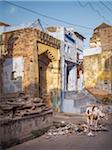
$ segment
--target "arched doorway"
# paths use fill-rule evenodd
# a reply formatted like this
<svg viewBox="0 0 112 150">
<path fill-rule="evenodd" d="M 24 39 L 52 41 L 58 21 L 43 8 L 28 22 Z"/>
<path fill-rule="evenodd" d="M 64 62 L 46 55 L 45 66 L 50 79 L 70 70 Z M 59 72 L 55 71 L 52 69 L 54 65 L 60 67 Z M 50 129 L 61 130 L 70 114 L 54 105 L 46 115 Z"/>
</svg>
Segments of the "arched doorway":
<svg viewBox="0 0 112 150">
<path fill-rule="evenodd" d="M 43 98 L 43 94 L 44 96 L 46 92 L 47 94 L 47 71 L 49 64 L 51 61 L 48 57 L 46 52 L 45 52 L 39 55 L 39 97 Z"/>
</svg>

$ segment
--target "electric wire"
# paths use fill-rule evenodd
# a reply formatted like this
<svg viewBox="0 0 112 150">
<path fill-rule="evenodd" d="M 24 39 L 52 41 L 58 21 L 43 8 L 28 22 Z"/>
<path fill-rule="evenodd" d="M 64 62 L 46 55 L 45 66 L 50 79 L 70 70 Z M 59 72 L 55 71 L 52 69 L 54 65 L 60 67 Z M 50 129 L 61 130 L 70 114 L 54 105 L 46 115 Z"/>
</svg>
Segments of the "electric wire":
<svg viewBox="0 0 112 150">
<path fill-rule="evenodd" d="M 106 17 L 102 15 L 99 10 L 96 9 L 91 3 L 92 2 L 88 2 L 84 5 L 79 1 L 78 1 L 80 6 L 83 7 L 87 7 L 89 5 L 92 10 L 98 14 L 101 19 L 102 17 L 102 19 L 110 24 L 110 21 L 105 18 Z"/>
<path fill-rule="evenodd" d="M 34 14 L 36 14 L 43 17 L 56 21 L 70 25 L 77 27 L 83 28 L 91 30 L 93 30 L 93 28 L 81 25 L 77 24 L 75 24 L 68 22 L 64 20 L 63 20 L 53 17 L 43 14 L 32 9 L 27 8 L 14 3 L 4 0 L 3 2 L 8 3 L 6 4 L 12 5 L 25 10 Z"/>
</svg>

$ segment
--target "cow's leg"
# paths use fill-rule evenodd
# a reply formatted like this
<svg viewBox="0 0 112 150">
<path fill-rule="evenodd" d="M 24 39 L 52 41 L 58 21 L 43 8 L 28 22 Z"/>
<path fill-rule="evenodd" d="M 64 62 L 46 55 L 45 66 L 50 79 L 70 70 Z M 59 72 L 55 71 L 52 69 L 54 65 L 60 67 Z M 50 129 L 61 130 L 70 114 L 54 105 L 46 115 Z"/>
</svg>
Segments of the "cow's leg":
<svg viewBox="0 0 112 150">
<path fill-rule="evenodd" d="M 98 125 L 98 118 L 95 118 L 94 123 L 94 127 L 95 133 L 96 133 Z"/>
<path fill-rule="evenodd" d="M 90 125 L 93 126 L 93 116 L 91 116 L 90 121 Z"/>
<path fill-rule="evenodd" d="M 87 123 L 88 131 L 89 133 L 91 129 L 90 128 L 91 119 L 90 121 L 91 117 L 89 116 L 87 116 Z"/>
<path fill-rule="evenodd" d="M 87 117 L 87 125 L 91 124 L 90 123 L 90 119 L 88 115 Z"/>
<path fill-rule="evenodd" d="M 95 122 L 95 128 L 99 127 L 98 126 L 98 119 L 96 119 Z"/>
</svg>

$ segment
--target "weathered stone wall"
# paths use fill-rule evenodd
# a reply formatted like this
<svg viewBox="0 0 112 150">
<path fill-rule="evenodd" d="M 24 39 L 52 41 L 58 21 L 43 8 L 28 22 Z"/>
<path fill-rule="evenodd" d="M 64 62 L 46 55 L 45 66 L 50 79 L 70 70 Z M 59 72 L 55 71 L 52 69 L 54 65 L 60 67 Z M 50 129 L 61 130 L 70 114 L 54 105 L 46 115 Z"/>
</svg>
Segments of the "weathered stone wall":
<svg viewBox="0 0 112 150">
<path fill-rule="evenodd" d="M 45 100 L 47 100 L 47 104 L 51 101 L 52 95 L 50 95 L 52 90 L 56 89 L 56 97 L 59 101 L 60 87 L 59 62 L 60 58 L 59 51 L 60 42 L 56 39 L 39 30 L 27 28 L 28 29 L 23 29 L 4 33 L 4 37 L 5 37 L 4 41 L 5 49 L 7 50 L 6 54 L 2 56 L 2 62 L 0 66 L 1 76 L 1 82 L 3 83 L 1 86 L 1 95 L 0 116 L 0 134 L 3 136 L 0 136 L 0 145 L 8 145 L 20 142 L 25 139 L 34 136 L 39 133 L 36 130 L 45 128 L 52 124 L 52 112 L 50 108 L 46 105 Z M 49 58 L 51 65 L 46 66 L 46 73 L 45 71 L 46 81 L 47 85 L 46 86 L 45 99 L 38 99 L 39 95 L 39 83 L 40 77 L 44 76 L 40 73 L 39 62 L 39 58 L 41 54 L 45 54 L 44 56 Z M 5 85 L 9 86 L 7 91 Z M 22 88 L 17 88 L 18 84 Z M 45 61 L 46 64 L 46 60 L 42 59 L 41 61 Z M 21 78 L 21 82 L 19 82 L 20 80 Z M 44 66 L 45 68 L 45 63 Z M 5 79 L 4 77 L 5 74 Z M 52 89 L 51 87 L 52 84 Z"/>
<path fill-rule="evenodd" d="M 107 51 L 111 50 L 112 52 L 112 27 L 107 27 L 109 28 L 105 28 L 100 31 L 100 32 L 101 46 L 104 52 L 106 50 Z"/>
<path fill-rule="evenodd" d="M 102 29 L 102 25 L 95 29 L 92 37 L 90 41 L 90 47 L 95 47 L 99 46 L 103 49 L 102 50 L 101 54 L 93 55 L 84 57 L 84 73 L 85 87 L 88 88 L 95 88 L 106 91 L 107 93 L 112 94 L 112 39 L 112 28 L 111 26 L 107 26 L 103 24 L 103 28 Z"/>
<path fill-rule="evenodd" d="M 106 51 L 104 52 L 100 55 L 94 55 L 87 57 L 84 58 L 84 75 L 85 87 L 88 88 L 98 88 L 102 90 L 104 90 L 109 93 L 111 93 L 112 91 L 112 84 L 111 86 L 112 82 L 112 58 L 110 57 L 111 55 L 111 51 Z M 110 61 L 108 65 L 106 67 L 106 62 L 109 58 L 109 62 Z"/>
<path fill-rule="evenodd" d="M 4 33 L 5 37 L 4 43 L 7 50 L 7 54 L 4 58 L 4 62 L 7 59 L 12 58 L 12 61 L 13 62 L 13 59 L 15 59 L 21 56 L 23 57 L 24 65 L 24 71 L 23 69 L 24 74 L 21 85 L 22 86 L 22 90 L 27 94 L 31 94 L 33 96 L 39 96 L 39 91 L 38 87 L 39 81 L 39 75 L 38 60 L 39 52 L 40 50 L 42 54 L 43 53 L 49 49 L 52 53 L 50 54 L 53 58 L 54 59 L 55 57 L 55 60 L 50 60 L 53 61 L 59 61 L 58 57 L 59 45 L 59 40 L 57 40 L 54 38 L 40 31 L 27 28 L 28 29 L 24 29 L 8 32 Z M 38 47 L 38 43 L 44 43 L 40 45 L 39 50 Z M 6 93 L 4 94 L 12 94 L 12 92 L 10 93 Z M 3 94 L 4 92 L 2 88 L 2 92 Z M 13 63 L 12 63 L 12 69 L 13 68 L 13 64 Z M 12 70 L 12 74 L 13 73 L 13 69 Z M 44 44 L 44 48 L 43 46 Z M 2 67 L 3 69 L 3 66 Z M 58 76 L 57 77 L 58 79 Z"/>
<path fill-rule="evenodd" d="M 51 126 L 53 122 L 52 121 L 52 111 L 46 111 L 46 112 L 38 114 L 32 116 L 24 117 L 19 119 L 7 120 L 0 120 L 0 148 L 6 149 L 5 148 L 10 146 L 13 145 L 18 144 L 32 138 L 40 136 L 43 133 Z"/>
<path fill-rule="evenodd" d="M 90 40 L 90 47 L 94 47 L 101 46 L 102 50 L 104 51 L 107 50 L 105 51 L 112 50 L 112 39 L 111 41 L 112 37 L 112 26 L 107 26 L 109 25 L 102 23 L 104 24 L 102 24 L 95 29 L 92 36 Z"/>
<path fill-rule="evenodd" d="M 30 67 L 31 62 L 32 62 L 34 66 L 34 64 L 36 60 L 35 57 L 38 57 L 37 52 L 36 43 L 37 39 L 34 30 L 26 29 L 27 30 L 22 29 L 24 30 L 20 30 L 4 33 L 5 37 L 4 41 L 5 47 L 7 50 L 7 54 L 4 58 L 2 66 L 3 69 L 4 62 L 8 59 L 11 58 L 13 62 L 13 59 L 22 56 L 24 61 L 24 71 L 23 69 L 24 74 L 23 79 L 21 85 L 24 92 L 29 92 L 30 88 L 30 85 L 34 85 L 34 81 L 36 85 L 38 81 L 38 74 L 37 72 L 37 77 L 35 80 L 35 76 L 32 76 L 32 83 L 30 80 L 29 73 L 31 68 Z M 34 88 L 33 92 L 32 90 L 32 95 L 34 95 L 35 91 L 36 88 Z M 13 73 L 13 64 L 12 62 L 12 67 L 11 65 L 12 70 L 11 70 Z M 6 94 L 14 94 L 12 93 L 5 93 Z M 3 95 L 4 93 L 3 88 L 2 90 Z M 35 71 L 36 73 L 36 70 L 32 70 Z M 38 68 L 38 63 L 37 66 Z M 34 68 L 33 65 L 32 67 Z"/>
<path fill-rule="evenodd" d="M 51 91 L 55 91 L 57 101 L 59 101 L 60 93 L 60 63 L 59 65 L 60 58 L 60 54 L 59 50 L 60 46 L 60 41 L 45 33 L 35 29 L 27 28 L 25 29 L 17 30 L 9 32 L 5 32 L 4 35 L 4 42 L 5 48 L 7 51 L 6 55 L 2 58 L 3 62 L 1 67 L 2 71 L 2 83 L 3 81 L 2 90 L 2 96 L 7 96 L 8 98 L 8 95 L 13 96 L 18 94 L 18 92 L 24 92 L 24 93 L 32 96 L 33 97 L 37 96 L 38 98 L 40 95 L 40 88 L 43 88 L 44 90 L 42 98 L 46 99 L 47 103 L 51 103 L 52 99 Z M 43 85 L 40 86 L 40 79 L 43 75 L 43 73 L 40 73 L 39 63 L 39 59 L 41 55 L 45 55 L 45 60 L 43 57 L 41 61 L 45 61 L 43 64 L 42 69 L 45 68 L 44 74 L 45 78 L 44 82 L 43 80 Z M 23 63 L 23 66 L 21 70 L 21 68 L 22 64 L 16 60 L 20 58 L 20 56 Z M 46 67 L 46 58 L 48 57 L 49 61 L 49 62 Z M 8 63 L 6 62 L 10 62 L 10 66 Z M 7 84 L 7 88 L 6 90 L 6 86 Z M 4 76 L 5 73 L 5 78 Z M 5 84 L 5 88 L 4 87 Z"/>
<path fill-rule="evenodd" d="M 95 86 L 97 81 L 99 69 L 100 68 L 98 64 L 99 64 L 99 62 L 100 56 L 98 55 L 95 55 L 91 56 L 87 57 L 89 56 L 85 57 L 84 58 L 84 64 L 83 62 L 84 66 L 84 79 L 85 87 L 89 87 L 90 88 Z"/>
</svg>

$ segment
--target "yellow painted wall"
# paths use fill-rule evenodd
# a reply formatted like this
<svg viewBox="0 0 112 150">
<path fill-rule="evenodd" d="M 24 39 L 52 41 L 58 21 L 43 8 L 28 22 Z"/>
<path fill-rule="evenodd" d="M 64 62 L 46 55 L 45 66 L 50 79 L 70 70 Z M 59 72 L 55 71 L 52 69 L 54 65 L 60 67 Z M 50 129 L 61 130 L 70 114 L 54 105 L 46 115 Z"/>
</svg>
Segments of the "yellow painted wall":
<svg viewBox="0 0 112 150">
<path fill-rule="evenodd" d="M 105 69 L 105 64 L 106 60 L 112 56 L 112 55 L 111 51 L 106 51 L 102 52 L 102 53 L 98 55 L 88 56 L 84 57 L 84 77 L 85 87 L 88 88 L 94 88 L 98 87 L 96 88 L 100 87 L 100 90 L 102 87 L 102 90 L 106 88 L 103 87 L 105 86 L 104 82 L 108 82 L 110 85 L 112 82 L 112 60 L 110 60 L 110 65 L 108 69 L 106 67 Z M 108 91 L 110 89 L 107 89 L 107 93 Z"/>
</svg>

